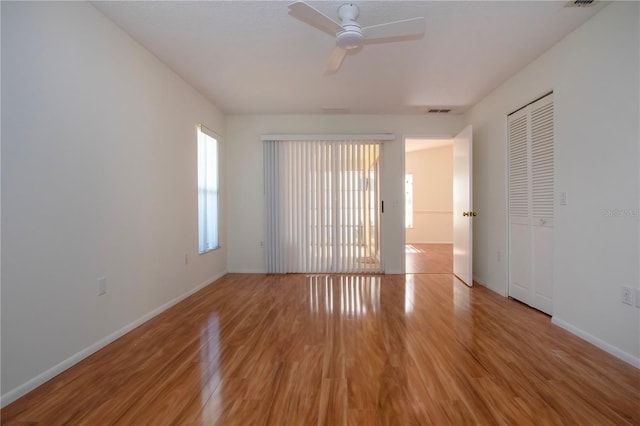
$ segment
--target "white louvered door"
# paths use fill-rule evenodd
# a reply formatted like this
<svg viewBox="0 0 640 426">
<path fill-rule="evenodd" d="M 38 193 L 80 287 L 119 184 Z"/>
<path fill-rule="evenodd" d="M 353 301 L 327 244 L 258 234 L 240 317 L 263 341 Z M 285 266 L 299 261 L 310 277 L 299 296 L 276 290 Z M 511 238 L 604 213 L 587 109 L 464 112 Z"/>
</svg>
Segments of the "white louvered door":
<svg viewBox="0 0 640 426">
<path fill-rule="evenodd" d="M 528 110 L 525 108 L 509 116 L 509 142 L 508 146 L 509 168 L 509 296 L 528 304 L 532 302 L 531 251 L 531 243 L 532 239 L 529 214 L 530 210 L 530 186 L 529 139 L 529 121 Z"/>
<path fill-rule="evenodd" d="M 553 262 L 554 178 L 554 148 L 553 95 L 551 94 L 510 115 L 508 122 L 508 149 L 509 171 L 508 175 L 509 217 L 509 292 L 510 296 L 546 313 L 553 314 Z"/>
</svg>

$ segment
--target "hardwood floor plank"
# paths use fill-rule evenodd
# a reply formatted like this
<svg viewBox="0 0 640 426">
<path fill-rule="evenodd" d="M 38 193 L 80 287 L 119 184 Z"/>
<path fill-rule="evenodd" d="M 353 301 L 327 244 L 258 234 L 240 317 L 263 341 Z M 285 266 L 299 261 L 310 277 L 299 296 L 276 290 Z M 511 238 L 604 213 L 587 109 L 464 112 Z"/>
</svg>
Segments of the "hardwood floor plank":
<svg viewBox="0 0 640 426">
<path fill-rule="evenodd" d="M 142 325 L 0 411 L 2 425 L 318 425 L 462 425 L 469 424 L 540 425 L 640 425 L 640 371 L 550 323 L 549 317 L 478 286 L 469 288 L 449 274 L 430 274 L 381 276 L 327 275 L 254 275 L 230 274 Z"/>
<path fill-rule="evenodd" d="M 323 378 L 321 383 L 320 400 L 318 420 L 318 425 L 342 426 L 346 426 L 347 422 L 347 386 L 346 379 L 342 378 Z"/>
<path fill-rule="evenodd" d="M 433 273 L 440 274 L 453 274 L 453 244 L 406 244 L 406 272 L 410 274 L 429 274 Z"/>
</svg>

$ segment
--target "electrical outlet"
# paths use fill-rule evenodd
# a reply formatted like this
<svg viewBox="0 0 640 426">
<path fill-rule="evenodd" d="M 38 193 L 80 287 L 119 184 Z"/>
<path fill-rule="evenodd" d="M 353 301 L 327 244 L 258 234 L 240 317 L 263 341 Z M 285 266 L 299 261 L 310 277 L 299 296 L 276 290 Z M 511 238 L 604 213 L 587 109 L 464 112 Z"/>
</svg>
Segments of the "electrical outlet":
<svg viewBox="0 0 640 426">
<path fill-rule="evenodd" d="M 639 308 L 640 308 L 640 288 L 636 288 L 635 291 L 635 306 Z"/>
<path fill-rule="evenodd" d="M 501 251 L 497 251 L 497 262 L 501 262 L 502 256 L 502 255 Z"/>
<path fill-rule="evenodd" d="M 188 253 L 185 253 L 184 258 L 184 264 L 187 265 L 188 265 L 189 262 Z"/>
<path fill-rule="evenodd" d="M 634 293 L 633 289 L 632 288 L 627 286 L 623 286 L 622 288 L 621 299 L 622 303 L 630 305 L 633 305 Z"/>
<path fill-rule="evenodd" d="M 259 247 L 262 248 L 264 248 L 264 242 L 262 241 L 259 242 Z"/>
<path fill-rule="evenodd" d="M 98 296 L 102 296 L 102 295 L 106 294 L 106 278 L 104 277 L 100 277 L 97 281 L 97 288 Z"/>
</svg>

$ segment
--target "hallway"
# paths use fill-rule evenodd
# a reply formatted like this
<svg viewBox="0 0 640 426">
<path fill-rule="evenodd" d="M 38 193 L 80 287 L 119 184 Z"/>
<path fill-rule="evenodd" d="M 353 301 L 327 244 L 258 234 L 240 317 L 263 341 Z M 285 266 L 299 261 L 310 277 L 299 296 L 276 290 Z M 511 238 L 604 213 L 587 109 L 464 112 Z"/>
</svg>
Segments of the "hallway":
<svg viewBox="0 0 640 426">
<path fill-rule="evenodd" d="M 406 274 L 438 274 L 453 273 L 453 244 L 406 244 Z"/>
</svg>

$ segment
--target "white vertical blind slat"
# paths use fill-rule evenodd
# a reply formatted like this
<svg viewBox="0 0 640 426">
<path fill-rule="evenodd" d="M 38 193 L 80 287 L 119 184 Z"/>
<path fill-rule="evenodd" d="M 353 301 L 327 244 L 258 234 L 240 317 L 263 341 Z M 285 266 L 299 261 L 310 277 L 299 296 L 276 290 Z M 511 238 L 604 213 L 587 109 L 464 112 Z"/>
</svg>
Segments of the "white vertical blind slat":
<svg viewBox="0 0 640 426">
<path fill-rule="evenodd" d="M 291 183 L 292 170 L 285 168 L 285 179 L 283 179 L 282 186 L 283 190 L 281 194 L 284 200 L 284 206 L 289 205 L 291 194 Z M 282 236 L 285 248 L 289 244 L 290 236 L 291 236 L 289 227 L 291 222 L 291 215 L 289 211 L 285 210 L 283 217 L 282 224 L 283 231 Z M 288 270 L 293 263 L 292 256 L 296 253 L 292 250 L 285 251 L 283 256 L 284 270 Z M 286 164 L 290 163 L 291 149 L 285 149 L 282 154 L 285 165 Z"/>
<path fill-rule="evenodd" d="M 311 197 L 311 225 L 309 229 L 309 233 L 311 238 L 311 253 L 310 255 L 312 263 L 310 270 L 310 272 L 316 272 L 318 268 L 317 262 L 319 257 L 317 251 L 318 228 L 317 215 L 318 204 L 317 189 L 317 164 L 318 160 L 314 150 L 317 146 L 313 146 L 310 153 L 311 157 L 310 159 L 311 163 L 311 187 L 310 191 Z"/>
<path fill-rule="evenodd" d="M 349 144 L 348 147 L 349 154 L 348 155 L 348 163 L 346 169 L 348 183 L 347 204 L 347 211 L 348 217 L 347 221 L 348 225 L 347 229 L 348 231 L 348 252 L 347 257 L 348 263 L 347 272 L 354 272 L 354 266 L 353 261 L 354 257 L 353 242 L 353 217 L 354 201 L 352 195 L 351 197 L 353 186 L 353 180 L 352 167 L 354 151 L 354 145 Z"/>
<path fill-rule="evenodd" d="M 370 235 L 370 224 L 372 220 L 370 209 L 371 200 L 370 199 L 370 188 L 369 169 L 371 161 L 373 146 L 366 146 L 366 158 L 364 166 L 363 164 L 363 169 L 364 180 L 366 184 L 363 196 L 364 201 L 365 223 L 366 227 L 364 231 L 365 245 L 364 244 L 365 250 L 364 255 L 368 262 L 370 262 L 371 255 L 370 244 L 371 240 Z"/>
<path fill-rule="evenodd" d="M 337 258 L 336 263 L 336 272 L 342 270 L 343 266 L 343 241 L 344 231 L 343 220 L 344 200 L 342 188 L 343 188 L 343 173 L 338 173 L 336 177 L 337 179 L 337 196 L 336 194 L 337 206 L 336 223 L 335 225 L 337 230 L 336 235 L 337 242 L 336 247 L 336 254 Z M 343 171 L 343 150 L 344 144 L 340 142 L 336 144 L 336 160 L 338 169 Z"/>
<path fill-rule="evenodd" d="M 321 234 L 320 257 L 320 271 L 326 271 L 327 259 L 327 254 L 326 250 L 327 246 L 326 231 L 327 223 L 326 212 L 328 208 L 327 204 L 326 195 L 327 190 L 326 183 L 326 170 L 327 166 L 326 161 L 326 143 L 321 143 L 321 160 L 320 179 L 321 185 L 320 192 L 321 208 L 319 215 L 321 225 L 320 230 Z"/>
<path fill-rule="evenodd" d="M 357 178 L 357 191 L 355 196 L 357 203 L 357 209 L 356 211 L 358 223 L 357 232 L 356 255 L 356 267 L 358 271 L 362 270 L 362 229 L 364 222 L 362 212 L 363 203 L 362 196 L 363 193 L 362 182 L 363 146 L 357 146 L 356 165 L 357 163 L 355 174 Z"/>
<path fill-rule="evenodd" d="M 351 246 L 352 272 L 358 272 L 357 255 L 358 246 L 357 231 L 357 226 L 358 222 L 357 217 L 358 207 L 359 209 L 358 201 L 358 197 L 355 195 L 357 190 L 357 159 L 359 150 L 357 144 L 352 144 L 352 154 L 350 170 L 351 182 L 351 191 L 349 195 L 352 202 L 351 217 Z"/>
<path fill-rule="evenodd" d="M 302 259 L 302 267 L 305 271 L 309 266 L 308 261 L 310 250 L 310 242 L 308 233 L 302 231 L 308 228 L 310 222 L 309 215 L 309 205 L 311 197 L 309 193 L 310 189 L 310 167 L 306 151 L 302 150 L 298 150 L 300 159 L 300 166 L 302 170 L 300 179 L 302 183 L 301 190 L 303 197 L 302 201 L 299 205 L 299 213 L 301 220 L 297 231 L 301 238 L 303 250 Z"/>
</svg>

